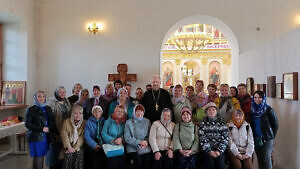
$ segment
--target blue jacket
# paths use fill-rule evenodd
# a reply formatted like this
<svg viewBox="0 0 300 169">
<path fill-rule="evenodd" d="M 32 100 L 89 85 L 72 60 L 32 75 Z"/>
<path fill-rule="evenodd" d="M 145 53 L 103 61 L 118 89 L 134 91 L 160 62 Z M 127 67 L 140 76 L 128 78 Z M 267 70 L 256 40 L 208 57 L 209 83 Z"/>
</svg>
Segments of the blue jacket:
<svg viewBox="0 0 300 169">
<path fill-rule="evenodd" d="M 105 143 L 110 143 L 114 140 L 119 137 L 123 137 L 124 133 L 124 129 L 125 123 L 119 123 L 119 126 L 110 116 L 105 122 L 101 133 L 102 135 L 102 137 Z"/>
<path fill-rule="evenodd" d="M 126 121 L 124 135 L 124 139 L 127 144 L 126 143 L 126 147 L 127 153 L 134 152 L 138 151 L 136 150 L 138 145 L 141 140 L 148 140 L 149 132 L 151 125 L 150 121 L 146 118 L 145 117 L 140 121 L 134 120 L 132 117 L 131 119 Z"/>
<path fill-rule="evenodd" d="M 127 119 L 131 119 L 132 114 L 133 110 L 133 109 L 135 106 L 135 104 L 130 101 L 128 101 L 127 115 Z M 109 109 L 108 116 L 110 117 L 113 113 L 116 106 L 120 104 L 119 103 L 118 101 L 112 101 L 109 107 Z"/>
<path fill-rule="evenodd" d="M 97 121 L 95 117 L 93 116 L 91 116 L 86 123 L 85 127 L 84 136 L 86 144 L 91 148 L 94 149 L 98 143 L 97 136 Z M 105 120 L 102 116 L 100 119 L 100 124 L 101 126 L 100 131 L 102 127 L 103 129 L 103 125 L 105 121 Z M 101 138 L 102 139 L 102 143 L 103 143 L 103 139 Z"/>
</svg>

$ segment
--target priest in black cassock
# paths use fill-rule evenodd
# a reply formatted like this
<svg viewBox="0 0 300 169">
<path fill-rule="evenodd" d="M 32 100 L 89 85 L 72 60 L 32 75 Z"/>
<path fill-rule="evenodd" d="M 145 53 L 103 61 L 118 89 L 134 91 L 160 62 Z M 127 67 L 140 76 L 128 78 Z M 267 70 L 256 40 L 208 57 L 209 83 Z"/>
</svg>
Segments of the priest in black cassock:
<svg viewBox="0 0 300 169">
<path fill-rule="evenodd" d="M 144 94 L 142 101 L 142 103 L 145 108 L 145 112 L 144 116 L 150 120 L 152 124 L 155 120 L 160 120 L 161 113 L 164 108 L 168 108 L 172 110 L 172 104 L 170 94 L 164 89 L 160 88 L 161 81 L 159 76 L 155 75 L 157 76 L 153 76 L 151 80 L 152 90 L 146 91 Z"/>
</svg>

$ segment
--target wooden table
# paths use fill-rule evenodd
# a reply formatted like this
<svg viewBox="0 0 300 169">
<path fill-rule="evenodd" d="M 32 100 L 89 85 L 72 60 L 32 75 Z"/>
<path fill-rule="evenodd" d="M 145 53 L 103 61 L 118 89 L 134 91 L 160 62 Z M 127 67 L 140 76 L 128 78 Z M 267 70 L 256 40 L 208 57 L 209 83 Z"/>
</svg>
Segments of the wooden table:
<svg viewBox="0 0 300 169">
<path fill-rule="evenodd" d="M 24 122 L 22 122 L 11 126 L 0 127 L 0 138 L 7 137 L 5 136 L 10 136 L 10 149 L 7 151 L 0 151 L 0 158 L 5 156 L 9 154 L 22 154 L 24 155 L 29 153 L 25 151 L 17 151 L 17 147 L 16 135 L 19 134 L 25 133 L 27 130 L 27 129 Z"/>
</svg>

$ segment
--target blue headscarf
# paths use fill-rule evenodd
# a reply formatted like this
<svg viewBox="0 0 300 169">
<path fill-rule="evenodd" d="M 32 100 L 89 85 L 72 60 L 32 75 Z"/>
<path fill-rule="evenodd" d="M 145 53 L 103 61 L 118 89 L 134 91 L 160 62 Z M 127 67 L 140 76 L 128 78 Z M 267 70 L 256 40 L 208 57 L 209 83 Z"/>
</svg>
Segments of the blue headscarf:
<svg viewBox="0 0 300 169">
<path fill-rule="evenodd" d="M 257 118 L 262 116 L 260 115 L 263 115 L 269 107 L 266 102 L 266 97 L 264 93 L 262 100 L 262 103 L 260 104 L 256 104 L 254 100 L 254 95 L 252 98 L 252 104 L 251 108 L 252 110 L 251 114 L 252 118 Z"/>
<path fill-rule="evenodd" d="M 33 105 L 35 105 L 41 108 L 45 107 L 47 105 L 46 101 L 46 97 L 45 99 L 45 102 L 44 103 L 40 103 L 37 99 L 37 95 L 38 93 L 42 93 L 43 92 L 39 91 L 35 93 L 33 97 Z"/>
<path fill-rule="evenodd" d="M 143 120 L 143 116 L 141 117 L 137 117 L 135 113 L 136 112 L 136 108 L 139 107 L 140 107 L 144 110 L 142 111 L 145 112 L 144 106 L 140 104 L 137 104 L 134 108 L 133 110 L 132 119 L 136 121 L 142 121 Z"/>
</svg>

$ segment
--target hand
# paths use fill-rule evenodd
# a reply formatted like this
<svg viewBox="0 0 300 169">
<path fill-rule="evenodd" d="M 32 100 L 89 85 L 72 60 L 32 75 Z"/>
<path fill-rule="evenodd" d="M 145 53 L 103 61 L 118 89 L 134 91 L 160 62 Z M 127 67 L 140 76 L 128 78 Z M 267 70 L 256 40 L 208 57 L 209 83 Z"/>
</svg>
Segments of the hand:
<svg viewBox="0 0 300 169">
<path fill-rule="evenodd" d="M 243 156 L 240 154 L 236 155 L 236 156 L 239 160 L 243 160 Z"/>
<path fill-rule="evenodd" d="M 193 152 L 193 150 L 185 150 L 185 157 L 189 157 Z"/>
<path fill-rule="evenodd" d="M 49 132 L 49 128 L 47 127 L 43 127 L 43 131 L 44 133 L 48 133 Z"/>
<path fill-rule="evenodd" d="M 67 153 L 75 153 L 75 149 L 73 147 L 69 146 L 67 149 Z"/>
<path fill-rule="evenodd" d="M 250 158 L 248 155 L 244 154 L 243 156 L 242 154 L 242 159 L 244 160 Z"/>
<path fill-rule="evenodd" d="M 184 157 L 185 151 L 184 150 L 180 149 L 179 151 Z"/>
<path fill-rule="evenodd" d="M 120 145 L 122 144 L 122 138 L 118 137 L 120 138 L 115 139 L 114 142 L 115 144 Z"/>
<path fill-rule="evenodd" d="M 143 147 L 141 148 L 146 148 L 148 144 L 146 140 L 143 140 L 139 142 L 139 145 Z"/>
<path fill-rule="evenodd" d="M 95 151 L 99 151 L 101 148 L 101 146 L 97 144 L 94 148 Z"/>
<path fill-rule="evenodd" d="M 167 154 L 169 158 L 173 158 L 173 150 L 169 149 L 167 152 Z"/>
<path fill-rule="evenodd" d="M 217 157 L 220 156 L 220 152 L 219 151 L 215 151 L 215 153 Z"/>
<path fill-rule="evenodd" d="M 214 151 L 209 151 L 209 153 L 208 153 L 211 157 L 216 158 L 217 156 Z"/>
<path fill-rule="evenodd" d="M 155 155 L 155 160 L 159 160 L 161 157 L 161 153 L 160 152 L 156 152 Z"/>
</svg>

